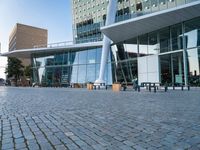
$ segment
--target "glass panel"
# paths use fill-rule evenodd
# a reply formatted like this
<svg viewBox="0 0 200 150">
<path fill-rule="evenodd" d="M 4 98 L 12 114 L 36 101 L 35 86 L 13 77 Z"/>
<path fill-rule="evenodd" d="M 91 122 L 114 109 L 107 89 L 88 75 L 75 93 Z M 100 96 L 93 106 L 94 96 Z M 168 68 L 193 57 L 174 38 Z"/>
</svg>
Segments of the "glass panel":
<svg viewBox="0 0 200 150">
<path fill-rule="evenodd" d="M 138 72 L 137 59 L 129 62 L 130 64 L 130 68 L 132 76 L 132 80 L 137 80 L 138 76 Z"/>
<path fill-rule="evenodd" d="M 97 48 L 97 52 L 96 50 L 97 55 L 96 59 L 96 63 L 100 63 L 101 61 L 102 48 Z"/>
<path fill-rule="evenodd" d="M 167 0 L 168 4 L 168 8 L 172 8 L 176 6 L 175 0 Z"/>
<path fill-rule="evenodd" d="M 157 32 L 152 32 L 154 33 L 150 33 L 149 36 L 149 40 L 148 45 L 149 43 L 148 47 L 148 51 L 149 55 L 156 54 L 160 53 L 159 52 L 159 46 L 157 36 Z"/>
<path fill-rule="evenodd" d="M 172 71 L 171 62 L 171 56 L 169 55 L 163 55 L 161 56 L 160 57 L 160 61 L 161 77 L 161 83 L 164 84 L 172 84 L 172 74 L 171 69 Z"/>
<path fill-rule="evenodd" d="M 148 38 L 147 33 L 146 35 L 140 36 L 139 39 L 139 55 L 142 56 L 146 56 L 148 53 Z"/>
<path fill-rule="evenodd" d="M 118 60 L 117 56 L 118 50 L 116 45 L 112 45 L 114 46 L 111 46 L 111 61 L 113 62 L 117 62 Z"/>
<path fill-rule="evenodd" d="M 71 74 L 70 67 L 63 67 L 62 70 L 61 84 L 63 86 L 68 86 L 70 83 L 70 77 L 71 76 L 70 72 Z"/>
<path fill-rule="evenodd" d="M 63 58 L 63 54 L 56 54 L 54 57 L 54 64 L 57 65 L 62 65 Z"/>
<path fill-rule="evenodd" d="M 172 38 L 171 36 L 172 40 L 172 50 L 175 51 L 173 50 L 178 50 L 183 49 L 183 41 L 182 28 L 181 24 L 177 24 L 179 25 L 172 26 L 171 29 L 171 34 Z"/>
<path fill-rule="evenodd" d="M 63 63 L 64 65 L 68 65 L 69 57 L 69 56 L 68 52 L 65 52 L 63 58 Z"/>
<path fill-rule="evenodd" d="M 170 35 L 169 28 L 166 28 L 160 31 L 160 53 L 162 53 L 170 51 Z"/>
<path fill-rule="evenodd" d="M 185 4 L 185 0 L 176 0 L 177 6 Z"/>
<path fill-rule="evenodd" d="M 61 82 L 62 68 L 60 67 L 55 67 L 54 70 L 53 85 L 55 87 L 61 86 Z"/>
<path fill-rule="evenodd" d="M 69 60 L 71 65 L 72 64 L 78 64 L 78 52 L 71 52 L 70 55 Z"/>
<path fill-rule="evenodd" d="M 50 67 L 46 68 L 46 85 L 48 86 L 52 86 L 53 80 L 53 68 L 48 68 Z"/>
<path fill-rule="evenodd" d="M 173 65 L 172 63 L 173 68 L 172 66 L 173 70 L 173 78 L 175 85 L 182 85 L 184 82 L 184 76 L 183 61 L 183 53 L 181 52 L 177 53 L 172 54 L 172 59 Z"/>
<path fill-rule="evenodd" d="M 44 57 L 45 61 L 45 65 L 48 66 L 53 66 L 54 64 L 54 56 L 47 56 L 49 57 Z"/>
<path fill-rule="evenodd" d="M 195 47 L 200 46 L 200 17 L 197 18 L 192 20 L 185 23 L 185 34 L 184 34 L 186 37 L 186 39 L 187 43 L 186 41 L 187 48 L 191 48 Z"/>
<path fill-rule="evenodd" d="M 159 0 L 151 0 L 151 8 L 152 12 L 155 12 L 159 10 L 158 4 L 159 6 Z"/>
<path fill-rule="evenodd" d="M 143 6 L 143 10 L 144 14 L 147 14 L 151 12 L 150 4 L 150 0 L 143 0 L 143 4 L 142 2 Z"/>
<path fill-rule="evenodd" d="M 187 51 L 188 55 L 188 70 L 189 84 L 193 86 L 200 86 L 200 47 L 199 49 L 195 48 L 196 49 L 191 49 Z"/>
<path fill-rule="evenodd" d="M 97 79 L 99 77 L 100 65 L 101 64 L 96 64 L 96 68 L 95 79 Z M 105 81 L 105 78 L 104 79 Z M 95 81 L 95 80 L 94 79 L 94 81 Z"/>
<path fill-rule="evenodd" d="M 80 51 L 79 54 L 79 64 L 86 64 L 87 56 L 87 51 Z"/>
<path fill-rule="evenodd" d="M 87 63 L 91 64 L 92 63 L 96 63 L 96 49 L 91 49 L 93 50 L 88 50 L 88 59 Z"/>
<path fill-rule="evenodd" d="M 78 67 L 79 66 L 74 65 L 76 66 L 72 66 L 72 70 L 71 79 L 71 83 L 77 83 Z"/>
<path fill-rule="evenodd" d="M 86 83 L 86 65 L 79 65 L 78 70 L 78 83 Z"/>
<path fill-rule="evenodd" d="M 129 59 L 130 58 L 136 58 L 138 54 L 138 51 L 137 38 L 135 38 L 130 40 L 129 40 L 125 42 L 127 44 L 124 44 L 125 51 L 127 54 Z"/>
<path fill-rule="evenodd" d="M 87 65 L 87 82 L 94 82 L 96 78 L 95 75 L 95 64 L 90 64 L 92 65 Z"/>
<path fill-rule="evenodd" d="M 107 66 L 107 77 L 106 82 L 107 80 L 107 85 L 112 85 L 112 75 L 111 68 L 112 70 L 111 65 L 111 63 L 108 63 Z"/>
<path fill-rule="evenodd" d="M 159 0 L 160 2 L 159 6 L 160 10 L 168 9 L 167 8 L 166 0 Z"/>
</svg>

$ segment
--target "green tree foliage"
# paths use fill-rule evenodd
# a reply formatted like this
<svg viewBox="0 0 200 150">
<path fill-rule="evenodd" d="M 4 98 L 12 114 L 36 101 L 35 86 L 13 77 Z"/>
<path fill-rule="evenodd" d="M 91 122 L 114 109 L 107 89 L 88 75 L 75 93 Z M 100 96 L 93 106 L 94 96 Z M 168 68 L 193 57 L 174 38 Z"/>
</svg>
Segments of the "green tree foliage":
<svg viewBox="0 0 200 150">
<path fill-rule="evenodd" d="M 19 59 L 15 58 L 8 58 L 8 64 L 5 72 L 9 78 L 10 78 L 14 77 L 15 81 L 16 86 L 17 85 L 17 81 L 19 80 L 22 75 L 23 77 L 23 70 L 24 66 L 23 66 L 21 61 Z"/>
<path fill-rule="evenodd" d="M 27 66 L 25 66 L 24 71 L 24 73 L 25 77 L 30 78 L 31 78 L 32 70 L 31 65 Z"/>
</svg>

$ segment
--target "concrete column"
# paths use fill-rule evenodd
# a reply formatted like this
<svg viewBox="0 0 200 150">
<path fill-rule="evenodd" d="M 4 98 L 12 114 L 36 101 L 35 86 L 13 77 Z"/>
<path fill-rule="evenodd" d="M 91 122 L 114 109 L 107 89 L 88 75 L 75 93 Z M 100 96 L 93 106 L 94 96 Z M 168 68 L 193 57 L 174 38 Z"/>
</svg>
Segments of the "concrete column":
<svg viewBox="0 0 200 150">
<path fill-rule="evenodd" d="M 99 78 L 95 81 L 95 85 L 98 85 L 105 84 L 104 77 L 105 70 L 106 64 L 107 59 L 110 48 L 111 40 L 107 37 L 104 34 L 103 41 L 103 45 L 101 59 L 100 69 Z M 117 5 L 118 1 L 116 0 L 109 0 L 109 2 L 107 10 L 107 15 L 105 27 L 106 26 L 113 24 L 115 22 L 115 18 L 117 9 Z"/>
</svg>

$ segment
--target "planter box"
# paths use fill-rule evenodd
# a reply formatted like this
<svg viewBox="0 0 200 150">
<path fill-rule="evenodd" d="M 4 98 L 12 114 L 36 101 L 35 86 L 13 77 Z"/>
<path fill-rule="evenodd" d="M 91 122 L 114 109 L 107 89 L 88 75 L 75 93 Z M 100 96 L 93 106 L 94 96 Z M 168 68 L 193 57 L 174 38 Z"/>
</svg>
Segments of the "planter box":
<svg viewBox="0 0 200 150">
<path fill-rule="evenodd" d="M 81 85 L 78 83 L 74 83 L 74 88 L 81 88 Z"/>
<path fill-rule="evenodd" d="M 89 83 L 87 85 L 87 89 L 89 90 L 93 90 L 93 84 Z"/>
<path fill-rule="evenodd" d="M 117 92 L 121 91 L 121 84 L 117 83 L 113 84 L 112 85 L 112 91 Z"/>
</svg>

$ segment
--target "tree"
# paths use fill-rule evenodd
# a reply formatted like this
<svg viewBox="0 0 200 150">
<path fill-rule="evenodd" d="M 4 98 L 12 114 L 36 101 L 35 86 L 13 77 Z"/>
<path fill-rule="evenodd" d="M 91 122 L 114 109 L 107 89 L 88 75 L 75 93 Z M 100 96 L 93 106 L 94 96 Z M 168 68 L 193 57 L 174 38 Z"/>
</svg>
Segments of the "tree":
<svg viewBox="0 0 200 150">
<path fill-rule="evenodd" d="M 15 83 L 17 87 L 18 84 L 17 83 L 21 76 L 23 76 L 23 70 L 24 66 L 22 64 L 21 60 L 20 60 L 16 58 L 8 58 L 8 65 L 7 65 L 5 73 L 7 74 L 8 78 L 14 77 Z"/>
<path fill-rule="evenodd" d="M 27 65 L 29 66 L 25 66 L 24 71 L 24 73 L 25 77 L 30 78 L 31 78 L 32 70 L 31 65 Z"/>
</svg>

